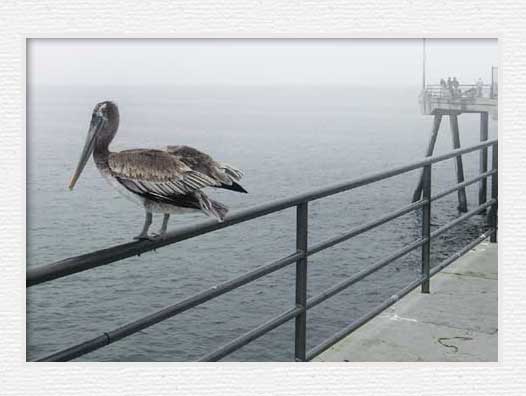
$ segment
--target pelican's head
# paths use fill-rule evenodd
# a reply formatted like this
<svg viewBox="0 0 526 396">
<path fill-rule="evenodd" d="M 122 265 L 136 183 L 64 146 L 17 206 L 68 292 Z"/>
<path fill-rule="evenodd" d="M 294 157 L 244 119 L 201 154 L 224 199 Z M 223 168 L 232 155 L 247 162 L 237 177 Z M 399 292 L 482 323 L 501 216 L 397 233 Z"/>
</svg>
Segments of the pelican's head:
<svg viewBox="0 0 526 396">
<path fill-rule="evenodd" d="M 116 104 L 110 101 L 104 101 L 96 105 L 93 111 L 89 129 L 79 162 L 69 184 L 69 189 L 72 190 L 96 146 L 106 149 L 113 138 L 117 130 L 119 121 L 119 112 Z"/>
</svg>

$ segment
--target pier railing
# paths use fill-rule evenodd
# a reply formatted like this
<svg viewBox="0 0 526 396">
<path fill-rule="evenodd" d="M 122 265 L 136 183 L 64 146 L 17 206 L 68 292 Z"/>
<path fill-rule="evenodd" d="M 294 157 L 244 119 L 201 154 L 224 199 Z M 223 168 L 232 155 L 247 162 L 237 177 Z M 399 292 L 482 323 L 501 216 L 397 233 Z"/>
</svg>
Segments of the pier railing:
<svg viewBox="0 0 526 396">
<path fill-rule="evenodd" d="M 436 84 L 428 84 L 423 91 L 423 95 L 433 99 L 462 100 L 474 100 L 483 98 L 488 99 L 496 98 L 492 84 L 484 84 L 480 86 L 473 84 L 460 84 L 458 89 L 452 89 Z"/>
<path fill-rule="evenodd" d="M 498 151 L 497 140 L 494 139 L 469 147 L 430 157 L 405 165 L 375 173 L 352 180 L 232 213 L 222 223 L 212 220 L 184 227 L 168 233 L 164 238 L 151 241 L 131 242 L 49 264 L 28 269 L 26 282 L 29 287 L 84 271 L 89 270 L 207 233 L 296 206 L 296 249 L 287 256 L 259 267 L 251 271 L 176 302 L 150 314 L 98 335 L 92 338 L 39 359 L 39 361 L 66 361 L 74 359 L 108 345 L 181 313 L 292 264 L 296 267 L 295 305 L 221 347 L 201 357 L 200 361 L 217 361 L 290 320 L 295 319 L 295 329 L 294 340 L 296 361 L 309 361 L 380 313 L 419 285 L 423 293 L 429 293 L 431 276 L 439 271 L 488 237 L 496 243 L 497 223 L 497 166 Z M 403 174 L 418 169 L 423 169 L 423 198 L 418 201 L 353 228 L 343 234 L 337 235 L 314 245 L 308 246 L 308 212 L 309 202 Z M 307 299 L 308 257 L 415 210 L 422 210 L 422 234 L 420 238 L 334 285 L 317 295 Z M 421 247 L 421 273 L 417 278 L 394 295 L 317 346 L 307 350 L 306 339 L 307 311 L 412 251 Z M 431 232 L 431 216 L 432 202 L 469 185 L 484 181 L 491 176 L 491 199 L 452 221 Z M 492 147 L 492 169 L 488 171 L 482 170 L 480 174 L 449 189 L 432 195 L 432 165 L 470 152 L 481 151 L 481 155 L 486 155 L 490 146 Z M 470 217 L 485 212 L 489 207 L 488 230 L 460 250 L 432 268 L 430 264 L 430 252 L 432 240 Z"/>
</svg>

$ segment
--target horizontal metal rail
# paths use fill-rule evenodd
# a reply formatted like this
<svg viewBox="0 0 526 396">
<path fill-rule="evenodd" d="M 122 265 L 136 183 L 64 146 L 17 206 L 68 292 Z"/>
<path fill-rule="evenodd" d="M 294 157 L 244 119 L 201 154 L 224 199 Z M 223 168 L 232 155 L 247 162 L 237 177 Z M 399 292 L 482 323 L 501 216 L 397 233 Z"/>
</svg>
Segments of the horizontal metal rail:
<svg viewBox="0 0 526 396">
<path fill-rule="evenodd" d="M 420 285 L 424 281 L 421 279 L 417 279 L 404 288 L 397 294 L 394 295 L 358 319 L 315 347 L 308 351 L 307 356 L 307 360 L 312 360 L 313 358 L 332 346 L 336 343 L 344 338 L 352 332 L 366 323 L 390 306 L 396 302 L 401 298 Z"/>
<path fill-rule="evenodd" d="M 496 231 L 493 227 L 487 231 L 479 236 L 474 240 L 467 245 L 444 260 L 439 264 L 435 266 L 431 269 L 430 274 L 432 276 L 439 272 L 448 266 L 456 260 L 468 252 L 479 244 L 486 239 L 492 236 Z"/>
<path fill-rule="evenodd" d="M 254 340 L 285 323 L 305 311 L 302 307 L 295 307 L 269 320 L 261 325 L 246 333 L 225 345 L 199 359 L 198 361 L 217 361 L 231 353 L 239 349 Z"/>
<path fill-rule="evenodd" d="M 491 170 L 481 174 L 478 176 L 458 184 L 454 186 L 431 197 L 432 202 L 436 200 L 440 199 L 450 194 L 455 192 L 464 187 L 468 186 L 497 173 L 497 171 L 495 170 Z"/>
<path fill-rule="evenodd" d="M 427 200 L 421 200 L 405 207 L 394 211 L 386 215 L 354 228 L 346 233 L 329 239 L 323 242 L 319 243 L 308 249 L 308 255 L 311 255 L 331 247 L 379 226 L 422 207 L 428 203 Z"/>
<path fill-rule="evenodd" d="M 307 354 L 307 360 L 311 360 L 338 342 L 357 329 L 365 324 L 406 295 L 419 286 L 426 280 L 421 278 L 415 280 L 401 290 L 396 294 L 390 297 L 371 311 L 368 312 L 355 321 L 336 333 L 332 336 L 315 347 L 309 350 Z M 430 273 L 432 276 L 472 249 L 484 240 L 491 236 L 495 231 L 493 228 L 480 236 L 450 257 L 446 259 L 438 265 L 433 268 Z"/>
<path fill-rule="evenodd" d="M 471 83 L 469 84 L 463 83 L 459 83 L 459 87 L 474 87 L 479 86 L 475 83 Z M 427 82 L 425 86 L 426 88 L 431 87 L 439 87 L 440 89 L 441 85 L 439 83 L 433 84 L 428 84 Z M 493 84 L 489 83 L 484 83 L 480 85 L 488 88 Z"/>
<path fill-rule="evenodd" d="M 361 280 L 391 263 L 399 258 L 420 247 L 427 242 L 427 239 L 421 239 L 397 251 L 386 258 L 381 260 L 369 267 L 331 287 L 315 297 L 310 298 L 307 302 L 307 307 L 311 308 L 346 289 Z"/>
<path fill-rule="evenodd" d="M 472 92 L 471 96 L 465 96 L 462 98 L 480 98 L 491 99 L 493 98 L 491 90 L 492 84 L 475 85 L 477 84 L 460 84 L 458 87 L 463 95 L 467 92 Z M 423 95 L 435 97 L 446 98 L 452 98 L 451 93 L 458 92 L 457 88 L 449 87 L 445 87 L 438 84 L 434 84 L 432 85 L 427 85 L 422 92 Z M 460 94 L 457 94 L 456 98 L 460 98 Z"/>
<path fill-rule="evenodd" d="M 480 213 L 480 211 L 489 207 L 496 203 L 496 199 L 492 199 L 487 202 L 468 212 L 460 216 L 454 220 L 448 223 L 431 233 L 431 238 L 435 238 L 448 230 L 453 227 L 459 224 L 463 221 L 475 215 Z"/>
<path fill-rule="evenodd" d="M 439 162 L 488 147 L 496 144 L 498 140 L 494 139 L 470 147 L 454 150 L 448 153 L 426 158 L 422 160 L 390 169 L 374 173 L 355 179 L 301 194 L 288 198 L 278 200 L 251 208 L 237 211 L 227 216 L 224 222 L 220 223 L 214 220 L 210 220 L 180 228 L 171 232 L 167 233 L 165 237 L 152 241 L 137 241 L 114 246 L 109 248 L 55 262 L 51 264 L 34 267 L 27 270 L 26 283 L 28 287 L 111 263 L 194 237 L 260 217 L 311 201 L 346 191 L 389 178 L 420 168 L 427 165 Z"/>
<path fill-rule="evenodd" d="M 98 349 L 174 316 L 206 302 L 227 292 L 251 282 L 296 262 L 299 258 L 304 257 L 304 253 L 299 252 L 290 256 L 260 267 L 255 270 L 228 281 L 222 283 L 164 308 L 142 318 L 138 319 L 92 339 L 75 345 L 40 359 L 37 361 L 64 361 L 71 360 Z"/>
</svg>

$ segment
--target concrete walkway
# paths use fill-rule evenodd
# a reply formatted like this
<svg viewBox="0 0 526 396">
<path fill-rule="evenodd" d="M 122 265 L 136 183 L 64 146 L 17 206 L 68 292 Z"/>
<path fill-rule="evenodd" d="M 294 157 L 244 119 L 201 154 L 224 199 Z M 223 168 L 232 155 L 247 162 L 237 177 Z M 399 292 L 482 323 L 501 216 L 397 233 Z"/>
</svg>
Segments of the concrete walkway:
<svg viewBox="0 0 526 396">
<path fill-rule="evenodd" d="M 415 290 L 365 325 L 317 357 L 314 361 L 498 361 L 498 318 L 497 245 L 485 241 L 431 279 L 431 294 L 420 294 L 420 288 Z"/>
</svg>

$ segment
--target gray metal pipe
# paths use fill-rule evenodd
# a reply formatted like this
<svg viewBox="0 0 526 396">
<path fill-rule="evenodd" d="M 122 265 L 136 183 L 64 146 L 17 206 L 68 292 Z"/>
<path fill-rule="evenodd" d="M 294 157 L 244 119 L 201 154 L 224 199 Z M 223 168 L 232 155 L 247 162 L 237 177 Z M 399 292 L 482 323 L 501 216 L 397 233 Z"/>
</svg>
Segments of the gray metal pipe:
<svg viewBox="0 0 526 396">
<path fill-rule="evenodd" d="M 200 358 L 198 361 L 217 361 L 237 350 L 249 343 L 283 324 L 295 317 L 303 313 L 304 309 L 301 307 L 295 307 L 269 320 L 257 327 L 244 334 L 214 351 Z"/>
<path fill-rule="evenodd" d="M 417 287 L 422 283 L 423 279 L 417 279 L 404 288 L 399 292 L 386 300 L 381 304 L 344 328 L 312 349 L 307 354 L 307 360 L 311 360 L 315 357 L 335 344 L 360 327 L 365 324 L 387 308 L 396 302 L 401 298 Z"/>
<path fill-rule="evenodd" d="M 300 258 L 306 255 L 302 251 L 260 267 L 250 272 L 228 281 L 222 283 L 164 308 L 153 313 L 138 319 L 94 338 L 57 352 L 38 360 L 39 361 L 66 361 L 71 360 L 121 339 L 192 308 L 234 289 L 244 285 L 296 262 Z"/>
<path fill-rule="evenodd" d="M 444 260 L 439 264 L 433 267 L 430 274 L 432 276 L 439 272 L 448 266 L 463 255 L 475 247 L 487 238 L 492 236 L 497 231 L 494 229 L 490 229 L 484 233 L 479 236 L 474 240 L 467 245 Z"/>
<path fill-rule="evenodd" d="M 482 210 L 488 207 L 493 205 L 497 202 L 495 199 L 491 199 L 484 204 L 480 205 L 476 208 L 462 215 L 431 233 L 431 238 L 434 238 L 440 235 L 449 229 L 457 225 L 463 221 L 477 214 Z"/>
<path fill-rule="evenodd" d="M 371 274 L 377 271 L 391 263 L 397 259 L 420 247 L 427 242 L 427 239 L 422 239 L 406 246 L 387 257 L 368 267 L 352 276 L 333 286 L 327 289 L 318 295 L 310 298 L 307 303 L 308 310 L 309 309 L 321 303 L 331 297 L 337 294 Z"/>
<path fill-rule="evenodd" d="M 478 176 L 461 183 L 457 184 L 451 188 L 443 191 L 431 197 L 431 201 L 434 201 L 442 198 L 452 193 L 457 191 L 461 188 L 468 186 L 475 183 L 480 180 L 485 179 L 492 175 L 496 173 L 496 170 L 491 170 L 481 174 Z"/>
<path fill-rule="evenodd" d="M 389 221 L 395 219 L 422 207 L 429 202 L 426 200 L 422 200 L 414 203 L 371 221 L 358 226 L 345 233 L 314 245 L 308 250 L 308 255 L 314 254 L 331 247 L 344 241 L 368 231 Z"/>
</svg>

